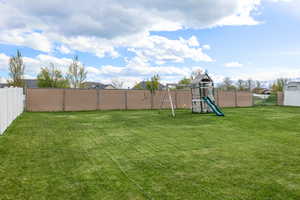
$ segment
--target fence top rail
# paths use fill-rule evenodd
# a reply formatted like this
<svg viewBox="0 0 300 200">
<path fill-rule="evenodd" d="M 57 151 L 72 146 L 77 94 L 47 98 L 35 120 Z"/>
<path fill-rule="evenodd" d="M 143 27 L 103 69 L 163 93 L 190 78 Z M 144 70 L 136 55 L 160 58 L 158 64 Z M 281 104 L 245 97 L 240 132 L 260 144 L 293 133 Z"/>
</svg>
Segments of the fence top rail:
<svg viewBox="0 0 300 200">
<path fill-rule="evenodd" d="M 145 89 L 109 89 L 91 88 L 25 88 L 28 90 L 76 90 L 74 91 L 79 90 L 77 91 L 81 90 L 94 91 L 94 90 L 99 91 L 137 91 L 150 92 L 149 90 Z M 239 93 L 252 94 L 252 92 L 247 91 L 231 90 L 227 91 L 225 90 L 221 90 L 217 88 L 215 88 L 215 91 L 220 92 L 228 93 L 232 93 L 236 92 Z M 191 90 L 187 89 L 172 89 L 171 92 L 188 92 Z M 167 90 L 157 90 L 157 92 L 164 92 Z M 9 88 L 0 88 L 1 89 L 11 89 Z M 22 89 L 21 87 L 20 89 Z"/>
<path fill-rule="evenodd" d="M 111 91 L 145 91 L 150 92 L 150 90 L 144 89 L 107 89 L 91 88 L 27 88 L 27 90 L 94 90 Z M 173 91 L 188 91 L 190 90 L 181 89 L 178 89 L 174 90 L 170 90 Z M 158 92 L 163 91 L 167 91 L 165 90 L 157 90 Z"/>
</svg>

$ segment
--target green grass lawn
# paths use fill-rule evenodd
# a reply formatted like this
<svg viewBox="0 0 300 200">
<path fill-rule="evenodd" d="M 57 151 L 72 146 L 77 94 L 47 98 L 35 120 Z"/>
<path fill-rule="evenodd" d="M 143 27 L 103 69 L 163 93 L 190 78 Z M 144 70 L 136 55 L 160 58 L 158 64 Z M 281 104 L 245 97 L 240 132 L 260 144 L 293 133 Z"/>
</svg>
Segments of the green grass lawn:
<svg viewBox="0 0 300 200">
<path fill-rule="evenodd" d="M 175 119 L 171 118 L 168 111 L 107 111 L 51 113 L 25 113 L 17 119 L 0 139 L 0 199 L 25 200 L 62 199 L 60 200 L 77 199 L 85 200 L 94 199 L 117 200 L 128 199 L 137 200 L 141 199 L 220 200 L 255 200 L 300 199 L 300 108 L 282 107 L 256 107 L 252 108 L 243 108 L 223 109 L 227 117 L 219 117 L 209 114 L 204 115 L 192 114 L 187 110 L 178 111 Z"/>
</svg>

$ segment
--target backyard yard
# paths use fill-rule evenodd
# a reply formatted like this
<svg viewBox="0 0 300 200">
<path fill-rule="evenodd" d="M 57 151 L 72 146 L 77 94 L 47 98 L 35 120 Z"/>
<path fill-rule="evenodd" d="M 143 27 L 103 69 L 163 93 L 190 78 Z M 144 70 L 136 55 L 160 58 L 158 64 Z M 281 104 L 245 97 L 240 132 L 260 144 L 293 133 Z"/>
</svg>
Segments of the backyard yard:
<svg viewBox="0 0 300 200">
<path fill-rule="evenodd" d="M 224 109 L 225 117 L 218 117 L 212 114 L 201 115 L 197 114 L 191 114 L 189 110 L 179 110 L 175 119 L 170 116 L 170 110 L 165 110 L 160 112 L 156 110 L 118 111 L 63 112 L 49 113 L 24 113 L 16 119 L 0 139 L 0 200 L 37 200 L 50 199 L 115 200 L 166 199 L 173 200 L 177 199 L 184 200 L 192 199 L 199 200 L 223 200 L 232 199 L 237 200 L 300 199 L 300 108 L 267 106 L 265 107 L 239 108 L 230 108 Z"/>
</svg>

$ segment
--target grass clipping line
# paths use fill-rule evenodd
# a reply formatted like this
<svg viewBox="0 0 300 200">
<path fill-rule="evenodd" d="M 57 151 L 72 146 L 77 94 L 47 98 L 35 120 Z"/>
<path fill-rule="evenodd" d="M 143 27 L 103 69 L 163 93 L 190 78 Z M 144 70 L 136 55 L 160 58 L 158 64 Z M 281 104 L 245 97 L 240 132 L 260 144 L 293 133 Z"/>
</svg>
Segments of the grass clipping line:
<svg viewBox="0 0 300 200">
<path fill-rule="evenodd" d="M 154 198 L 149 195 L 141 185 L 137 183 L 134 179 L 129 176 L 127 172 L 123 169 L 119 163 L 108 151 L 104 150 L 105 153 L 109 158 L 118 168 L 125 177 L 137 187 L 140 192 L 142 192 L 143 195 L 149 200 L 154 200 Z M 97 147 L 99 145 L 95 139 L 90 137 L 91 136 L 89 136 Z"/>
<path fill-rule="evenodd" d="M 134 179 L 132 179 L 120 165 L 116 159 L 114 159 L 114 158 L 111 154 L 106 151 L 105 152 L 106 154 L 115 164 L 126 178 L 134 184 L 143 194 L 146 198 L 150 200 L 154 200 L 154 198 L 149 195 L 141 185 L 137 183 Z"/>
</svg>

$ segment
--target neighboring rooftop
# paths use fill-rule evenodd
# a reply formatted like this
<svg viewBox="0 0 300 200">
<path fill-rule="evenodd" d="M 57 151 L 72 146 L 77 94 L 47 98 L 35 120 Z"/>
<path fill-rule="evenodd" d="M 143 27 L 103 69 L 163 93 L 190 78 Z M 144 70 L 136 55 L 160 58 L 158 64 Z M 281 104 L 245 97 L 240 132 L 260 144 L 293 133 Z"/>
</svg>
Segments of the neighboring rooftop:
<svg viewBox="0 0 300 200">
<path fill-rule="evenodd" d="M 116 89 L 115 87 L 110 84 L 105 84 L 98 82 L 86 82 L 84 83 L 86 87 L 86 88 L 95 89 Z"/>
<path fill-rule="evenodd" d="M 0 88 L 8 87 L 8 84 L 6 83 L 0 83 Z"/>
<path fill-rule="evenodd" d="M 38 88 L 38 83 L 37 79 L 24 79 L 26 89 L 27 88 Z"/>
</svg>

